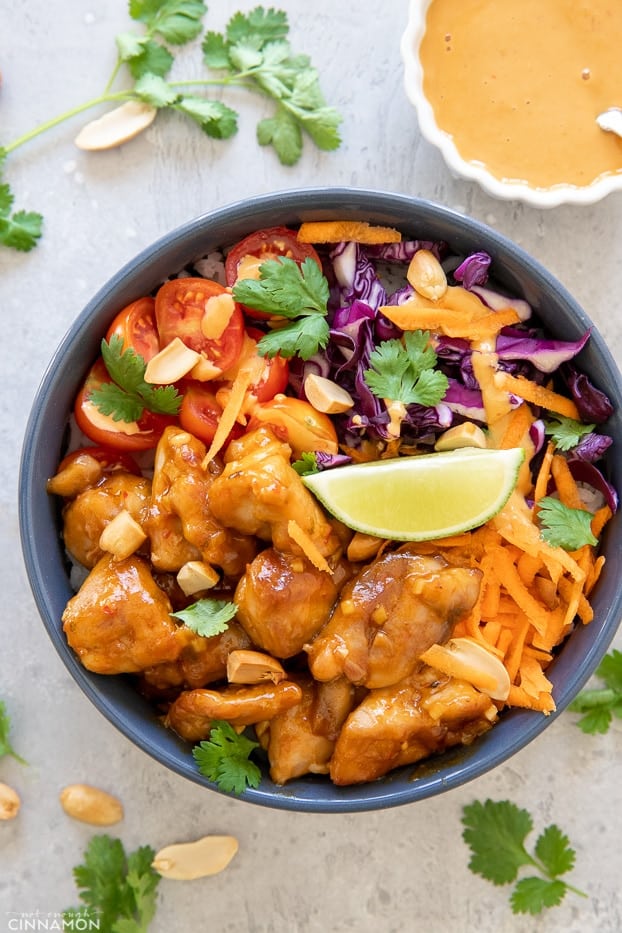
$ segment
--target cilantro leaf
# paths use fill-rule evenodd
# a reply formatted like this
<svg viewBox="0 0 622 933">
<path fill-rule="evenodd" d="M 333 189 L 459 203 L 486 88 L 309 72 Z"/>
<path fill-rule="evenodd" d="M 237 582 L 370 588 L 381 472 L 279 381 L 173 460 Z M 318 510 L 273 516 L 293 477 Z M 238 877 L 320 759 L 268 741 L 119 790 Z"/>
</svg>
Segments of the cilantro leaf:
<svg viewBox="0 0 622 933">
<path fill-rule="evenodd" d="M 592 534 L 591 527 L 592 513 L 584 509 L 577 509 L 566 506 L 560 501 L 552 497 L 546 496 L 538 501 L 538 518 L 541 528 L 541 537 L 549 544 L 554 547 L 559 547 L 571 551 L 579 548 L 586 544 L 594 546 L 598 545 L 598 539 Z"/>
<path fill-rule="evenodd" d="M 439 404 L 448 389 L 448 378 L 440 371 L 434 369 L 438 358 L 429 341 L 430 336 L 428 331 L 414 331 L 405 333 L 402 340 L 396 338 L 381 342 L 370 355 L 370 368 L 365 371 L 364 378 L 371 391 L 379 398 L 400 402 L 406 405 L 414 403 L 427 406 Z"/>
<path fill-rule="evenodd" d="M 556 415 L 555 417 L 545 421 L 545 433 L 551 436 L 557 448 L 561 451 L 567 451 L 578 445 L 582 437 L 590 433 L 595 428 L 594 424 L 586 425 L 579 421 L 564 416 Z"/>
<path fill-rule="evenodd" d="M 307 359 L 328 343 L 329 327 L 326 319 L 329 294 L 328 282 L 314 260 L 306 258 L 301 266 L 288 256 L 263 262 L 259 268 L 259 279 L 243 279 L 236 282 L 232 291 L 234 299 L 250 308 L 288 319 L 292 322 L 276 328 L 261 339 L 258 344 L 258 353 L 270 357 L 280 352 L 282 356 L 288 358 L 297 354 L 303 359 Z"/>
<path fill-rule="evenodd" d="M 117 35 L 115 39 L 120 61 L 126 63 L 133 78 L 137 80 L 147 74 L 152 74 L 163 78 L 171 69 L 174 59 L 173 55 L 161 44 L 147 36 L 139 36 L 128 32 Z"/>
<path fill-rule="evenodd" d="M 237 610 L 236 604 L 230 601 L 203 598 L 184 609 L 170 614 L 185 623 L 189 628 L 197 634 L 204 637 L 211 637 L 227 630 L 229 621 L 235 617 Z"/>
<path fill-rule="evenodd" d="M 489 799 L 482 803 L 478 801 L 464 807 L 463 814 L 463 839 L 471 847 L 472 855 L 468 868 L 495 884 L 504 884 L 515 880 L 520 867 L 531 863 L 531 859 L 524 846 L 525 838 L 534 826 L 529 812 L 508 801 L 495 802 Z"/>
<path fill-rule="evenodd" d="M 316 456 L 314 452 L 303 452 L 300 459 L 297 460 L 292 463 L 292 468 L 300 475 L 307 475 L 319 472 L 319 469 Z"/>
<path fill-rule="evenodd" d="M 260 6 L 246 14 L 238 12 L 229 20 L 224 35 L 211 31 L 204 36 L 202 47 L 205 64 L 210 68 L 229 71 L 233 82 L 238 81 L 252 86 L 275 101 L 274 115 L 258 121 L 257 138 L 260 145 L 272 145 L 282 165 L 294 165 L 301 157 L 303 146 L 303 133 L 306 132 L 319 149 L 330 150 L 337 148 L 340 143 L 338 128 L 342 118 L 336 109 L 327 106 L 319 84 L 318 74 L 307 55 L 293 54 L 288 39 L 289 27 L 285 13 Z"/>
<path fill-rule="evenodd" d="M 112 383 L 102 383 L 97 388 L 90 390 L 89 399 L 103 414 L 110 416 L 115 420 L 130 423 L 139 419 L 145 409 L 158 414 L 174 415 L 178 413 L 181 402 L 181 397 L 174 386 L 154 386 L 144 381 L 146 367 L 144 359 L 130 347 L 124 348 L 123 338 L 116 334 L 111 336 L 110 341 L 102 340 L 101 345 L 102 357 Z"/>
<path fill-rule="evenodd" d="M 543 909 L 559 905 L 565 896 L 568 886 L 561 880 L 548 880 L 537 877 L 527 877 L 518 881 L 510 897 L 510 902 L 514 913 L 528 913 L 534 915 L 540 913 Z"/>
<path fill-rule="evenodd" d="M 163 78 L 155 74 L 150 73 L 146 73 L 139 78 L 135 85 L 134 92 L 139 99 L 152 106 L 158 108 L 164 108 L 172 105 L 178 100 L 178 94 Z"/>
<path fill-rule="evenodd" d="M 151 866 L 155 853 L 149 846 L 141 847 L 134 852 L 126 855 L 122 842 L 107 835 L 99 835 L 91 838 L 84 855 L 84 862 L 73 869 L 74 878 L 81 898 L 86 907 L 72 908 L 62 914 L 68 925 L 80 918 L 96 920 L 99 929 L 108 930 L 112 933 L 144 933 L 156 910 L 156 892 L 160 876 Z"/>
<path fill-rule="evenodd" d="M 194 95 L 185 95 L 178 98 L 173 108 L 194 120 L 207 135 L 213 138 L 224 139 L 229 138 L 237 132 L 237 115 L 235 111 L 219 101 L 213 101 Z"/>
<path fill-rule="evenodd" d="M 10 740 L 10 736 L 11 724 L 9 715 L 4 701 L 0 700 L 0 758 L 9 755 L 22 764 L 26 764 L 26 762 L 15 750 Z"/>
<path fill-rule="evenodd" d="M 10 187 L 6 182 L 0 185 L 0 244 L 22 251 L 28 251 L 35 246 L 42 233 L 42 225 L 43 219 L 40 214 L 21 210 L 11 214 L 14 201 L 14 197 Z"/>
<path fill-rule="evenodd" d="M 584 714 L 576 723 L 585 734 L 600 734 L 608 732 L 614 716 L 622 719 L 622 651 L 615 649 L 604 657 L 594 675 L 604 681 L 605 687 L 582 690 L 568 707 L 569 711 Z"/>
<path fill-rule="evenodd" d="M 172 45 L 179 45 L 187 43 L 198 36 L 202 27 L 202 20 L 207 8 L 201 0 L 130 0 L 129 9 L 130 15 L 133 19 L 144 23 L 151 34 L 158 34 Z"/>
<path fill-rule="evenodd" d="M 559 878 L 574 867 L 575 854 L 567 838 L 555 824 L 551 824 L 538 836 L 532 856 L 526 848 L 526 838 L 533 828 L 531 815 L 508 800 L 494 801 L 489 799 L 482 803 L 478 801 L 463 808 L 463 839 L 470 846 L 472 855 L 469 864 L 471 870 L 497 885 L 515 882 L 510 901 L 513 912 L 537 914 L 544 908 L 558 905 L 569 890 L 582 897 L 586 894 Z M 539 876 L 517 878 L 523 865 L 539 871 Z"/>
<path fill-rule="evenodd" d="M 201 774 L 217 784 L 222 791 L 242 794 L 247 787 L 257 787 L 261 779 L 261 771 L 255 763 L 249 760 L 250 753 L 260 745 L 242 734 L 238 735 L 230 724 L 224 721 L 213 721 L 209 741 L 203 741 L 193 748 L 193 756 Z"/>
</svg>

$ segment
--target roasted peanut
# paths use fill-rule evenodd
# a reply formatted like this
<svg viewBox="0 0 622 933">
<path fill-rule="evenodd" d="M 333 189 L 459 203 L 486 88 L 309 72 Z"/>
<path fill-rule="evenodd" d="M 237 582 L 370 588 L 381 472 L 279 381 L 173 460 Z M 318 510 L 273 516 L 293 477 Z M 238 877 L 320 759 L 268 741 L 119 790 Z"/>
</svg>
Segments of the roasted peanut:
<svg viewBox="0 0 622 933">
<path fill-rule="evenodd" d="M 8 785 L 4 783 L 0 783 L 0 820 L 10 820 L 16 817 L 19 811 L 21 803 L 20 798 L 16 791 Z"/>
<path fill-rule="evenodd" d="M 166 846 L 155 855 L 152 866 L 161 876 L 176 880 L 191 880 L 216 874 L 224 870 L 238 851 L 238 840 L 231 836 L 212 835 L 203 837 L 191 843 L 183 843 Z"/>
<path fill-rule="evenodd" d="M 245 649 L 237 649 L 230 652 L 227 658 L 227 678 L 230 683 L 243 684 L 254 684 L 266 681 L 277 683 L 285 679 L 287 675 L 282 665 L 274 657 L 262 652 Z"/>
<path fill-rule="evenodd" d="M 114 796 L 96 787 L 85 784 L 74 784 L 65 787 L 60 794 L 60 801 L 63 808 L 68 815 L 77 820 L 94 825 L 111 825 L 122 820 L 124 813 L 122 803 Z"/>
<path fill-rule="evenodd" d="M 428 299 L 436 301 L 444 296 L 447 290 L 447 278 L 442 266 L 436 257 L 431 251 L 424 249 L 418 249 L 411 260 L 407 273 L 407 279 L 417 293 Z"/>
</svg>

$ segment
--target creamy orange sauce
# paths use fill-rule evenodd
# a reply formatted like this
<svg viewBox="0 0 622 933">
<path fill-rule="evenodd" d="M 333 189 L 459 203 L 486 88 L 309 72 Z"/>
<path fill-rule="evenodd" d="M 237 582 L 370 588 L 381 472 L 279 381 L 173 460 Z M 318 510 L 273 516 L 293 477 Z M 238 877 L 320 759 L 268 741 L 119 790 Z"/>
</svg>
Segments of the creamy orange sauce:
<svg viewBox="0 0 622 933">
<path fill-rule="evenodd" d="M 622 139 L 597 127 L 595 117 L 610 106 L 622 107 L 622 0 L 432 0 L 427 13 L 426 30 L 419 51 L 424 77 L 424 94 L 432 106 L 438 126 L 451 136 L 463 160 L 481 163 L 497 178 L 524 182 L 534 187 L 547 188 L 562 184 L 584 187 L 605 175 L 622 174 Z"/>
</svg>

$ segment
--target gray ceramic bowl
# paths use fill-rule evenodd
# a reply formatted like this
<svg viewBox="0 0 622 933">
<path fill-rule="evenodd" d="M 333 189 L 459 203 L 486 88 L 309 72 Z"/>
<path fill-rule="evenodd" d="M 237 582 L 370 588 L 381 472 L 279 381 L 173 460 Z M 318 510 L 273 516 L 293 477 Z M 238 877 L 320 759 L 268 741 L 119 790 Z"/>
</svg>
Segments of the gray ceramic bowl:
<svg viewBox="0 0 622 933">
<path fill-rule="evenodd" d="M 309 189 L 262 196 L 212 211 L 167 234 L 121 269 L 84 308 L 59 346 L 43 378 L 26 430 L 20 477 L 20 525 L 25 562 L 34 597 L 49 636 L 72 677 L 100 711 L 135 744 L 170 769 L 202 785 L 217 789 L 197 772 L 188 745 L 160 725 L 151 708 L 122 677 L 97 676 L 83 668 L 66 643 L 59 620 L 71 592 L 59 529 L 57 504 L 46 492 L 46 480 L 54 472 L 63 451 L 66 423 L 76 392 L 116 311 L 134 299 L 152 291 L 165 277 L 215 248 L 232 244 L 248 233 L 263 227 L 334 218 L 358 219 L 399 227 L 408 237 L 447 240 L 459 253 L 482 249 L 492 254 L 496 280 L 512 293 L 526 297 L 555 337 L 576 340 L 592 323 L 566 290 L 532 258 L 492 229 L 435 204 L 400 195 L 355 189 Z M 247 790 L 242 798 L 255 804 L 291 810 L 323 812 L 351 812 L 391 807 L 421 800 L 464 784 L 501 764 L 542 733 L 566 707 L 596 669 L 615 633 L 622 608 L 622 517 L 618 511 L 606 529 L 603 546 L 608 562 L 593 596 L 594 620 L 573 633 L 549 669 L 558 711 L 549 717 L 516 709 L 504 714 L 498 724 L 469 748 L 451 751 L 418 767 L 405 767 L 372 784 L 339 788 L 320 776 L 298 779 L 285 786 L 274 785 L 266 774 L 256 790 Z M 607 427 L 618 452 L 622 449 L 622 378 L 599 332 L 592 328 L 592 336 L 578 363 L 611 398 L 616 412 Z M 618 454 L 611 461 L 611 481 L 622 490 L 622 457 Z"/>
</svg>

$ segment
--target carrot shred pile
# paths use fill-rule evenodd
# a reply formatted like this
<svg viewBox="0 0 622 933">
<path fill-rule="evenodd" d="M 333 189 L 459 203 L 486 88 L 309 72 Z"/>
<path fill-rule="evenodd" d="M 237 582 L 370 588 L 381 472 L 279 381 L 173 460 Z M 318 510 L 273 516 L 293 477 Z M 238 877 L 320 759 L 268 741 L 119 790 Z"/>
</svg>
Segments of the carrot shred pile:
<svg viewBox="0 0 622 933">
<path fill-rule="evenodd" d="M 334 243 L 344 241 L 354 241 L 368 245 L 401 242 L 402 237 L 399 231 L 394 228 L 374 225 L 364 221 L 312 221 L 302 223 L 298 231 L 297 238 L 300 242 L 309 243 Z"/>
</svg>

